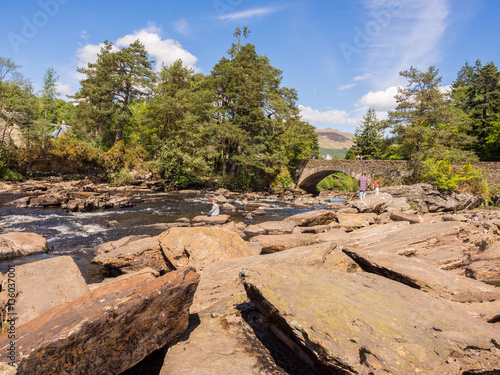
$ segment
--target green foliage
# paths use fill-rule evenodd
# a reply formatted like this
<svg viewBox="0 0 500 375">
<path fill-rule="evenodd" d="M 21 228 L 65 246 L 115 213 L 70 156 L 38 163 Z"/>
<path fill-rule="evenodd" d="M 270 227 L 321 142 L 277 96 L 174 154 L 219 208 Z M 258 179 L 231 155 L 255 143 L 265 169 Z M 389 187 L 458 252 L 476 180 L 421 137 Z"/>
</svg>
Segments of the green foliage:
<svg viewBox="0 0 500 375">
<path fill-rule="evenodd" d="M 394 135 L 391 143 L 385 145 L 392 146 L 391 154 L 385 151 L 385 155 L 389 157 L 423 161 L 428 158 L 433 158 L 447 152 L 449 157 L 457 157 L 456 161 L 473 158 L 475 154 L 467 149 L 473 144 L 474 138 L 466 134 L 466 124 L 453 108 L 449 95 L 441 91 L 441 79 L 438 75 L 439 71 L 432 66 L 424 73 L 413 67 L 399 74 L 409 80 L 406 88 L 399 88 L 396 97 L 397 106 L 395 110 L 388 112 L 389 118 L 386 125 Z"/>
<path fill-rule="evenodd" d="M 348 191 L 357 192 L 359 188 L 356 180 L 350 176 L 343 173 L 339 172 L 334 175 L 330 175 L 321 181 L 316 186 L 318 190 L 325 190 Z"/>
<path fill-rule="evenodd" d="M 319 154 L 322 155 L 329 155 L 334 159 L 338 159 L 338 160 L 346 158 L 346 155 L 348 151 L 347 149 L 333 149 L 320 147 L 319 150 Z"/>
<path fill-rule="evenodd" d="M 356 129 L 355 134 L 354 143 L 349 152 L 349 158 L 355 158 L 351 155 L 362 155 L 364 159 L 379 159 L 382 152 L 383 138 L 383 128 L 380 121 L 377 118 L 375 110 L 371 108 L 369 108 L 363 118 L 363 120 Z"/>
<path fill-rule="evenodd" d="M 288 190 L 293 188 L 295 185 L 295 183 L 288 170 L 287 169 L 283 169 L 276 177 L 274 181 L 271 184 L 271 191 L 275 193 L 282 193 Z"/>
<path fill-rule="evenodd" d="M 0 180 L 5 181 L 21 181 L 23 180 L 23 176 L 19 173 L 10 169 L 6 168 L 0 168 Z"/>
<path fill-rule="evenodd" d="M 131 172 L 128 168 L 124 168 L 119 171 L 111 174 L 110 179 L 111 183 L 117 186 L 122 186 L 129 185 L 133 182 L 135 178 Z"/>
<path fill-rule="evenodd" d="M 467 192 L 485 197 L 489 195 L 488 185 L 482 175 L 482 170 L 474 169 L 470 164 L 466 164 L 459 168 L 454 167 L 444 160 L 427 159 L 424 162 L 423 180 L 435 185 L 440 189 L 460 191 L 461 192 Z"/>
<path fill-rule="evenodd" d="M 483 66 L 478 59 L 474 67 L 467 63 L 459 72 L 456 80 L 453 84 L 453 97 L 456 103 L 456 107 L 465 114 L 469 127 L 466 132 L 478 139 L 472 146 L 482 160 L 500 160 L 500 144 L 496 142 L 498 130 L 498 122 L 500 119 L 500 73 L 495 65 L 491 62 Z"/>
</svg>

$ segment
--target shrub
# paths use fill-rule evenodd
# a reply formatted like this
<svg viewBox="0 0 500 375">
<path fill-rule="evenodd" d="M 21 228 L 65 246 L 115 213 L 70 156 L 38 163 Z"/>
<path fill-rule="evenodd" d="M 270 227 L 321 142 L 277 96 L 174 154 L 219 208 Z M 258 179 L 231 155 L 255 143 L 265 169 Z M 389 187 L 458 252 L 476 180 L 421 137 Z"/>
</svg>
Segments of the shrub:
<svg viewBox="0 0 500 375">
<path fill-rule="evenodd" d="M 321 181 L 317 184 L 317 190 L 328 190 L 347 191 L 358 192 L 358 184 L 356 180 L 350 176 L 343 173 L 339 172 L 334 175 L 330 175 Z"/>
<path fill-rule="evenodd" d="M 484 197 L 489 197 L 489 190 L 488 185 L 482 175 L 482 171 L 478 169 L 474 169 L 470 164 L 466 164 L 459 168 L 454 167 L 444 160 L 427 159 L 424 162 L 423 180 L 437 186 L 438 188 L 446 190 L 452 190 L 460 192 L 469 192 Z"/>
<path fill-rule="evenodd" d="M 295 185 L 293 178 L 290 175 L 289 171 L 286 169 L 282 169 L 282 171 L 278 174 L 273 182 L 272 182 L 270 187 L 272 192 L 277 193 L 281 193 L 287 190 L 292 189 Z"/>
</svg>

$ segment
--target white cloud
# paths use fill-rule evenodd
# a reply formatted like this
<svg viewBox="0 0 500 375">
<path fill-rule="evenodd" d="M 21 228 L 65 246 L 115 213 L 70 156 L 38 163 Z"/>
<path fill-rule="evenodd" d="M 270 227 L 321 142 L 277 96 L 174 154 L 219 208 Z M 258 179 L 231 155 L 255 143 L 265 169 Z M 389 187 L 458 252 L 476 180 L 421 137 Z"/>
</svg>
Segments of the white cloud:
<svg viewBox="0 0 500 375">
<path fill-rule="evenodd" d="M 332 110 L 322 111 L 301 105 L 298 105 L 303 121 L 307 121 L 314 125 L 321 124 L 346 125 L 352 126 L 356 125 L 358 121 L 348 115 L 346 111 L 340 110 Z"/>
<path fill-rule="evenodd" d="M 195 69 L 195 65 L 198 59 L 188 51 L 182 48 L 182 45 L 178 42 L 172 39 L 162 39 L 156 30 L 152 31 L 149 29 L 144 29 L 132 34 L 129 34 L 117 40 L 116 45 L 120 47 L 126 47 L 138 39 L 142 42 L 150 55 L 156 62 L 156 69 L 160 70 L 162 65 L 170 65 L 180 58 L 184 65 Z"/>
<path fill-rule="evenodd" d="M 372 77 L 372 74 L 370 73 L 365 73 L 364 75 L 356 76 L 352 79 L 355 81 L 360 81 L 368 79 Z"/>
<path fill-rule="evenodd" d="M 160 29 L 152 24 L 146 28 L 134 33 L 126 35 L 116 40 L 113 47 L 114 52 L 119 49 L 116 47 L 126 47 L 138 39 L 143 44 L 151 57 L 156 63 L 156 69 L 160 70 L 162 65 L 170 65 L 180 58 L 184 65 L 196 70 L 195 65 L 198 59 L 188 51 L 184 49 L 180 43 L 172 39 L 162 39 L 160 35 Z M 102 43 L 98 45 L 87 44 L 78 49 L 76 54 L 79 60 L 78 67 L 85 67 L 89 63 L 95 63 L 101 48 L 104 44 Z"/>
<path fill-rule="evenodd" d="M 367 107 L 375 109 L 377 111 L 384 111 L 393 110 L 396 106 L 396 101 L 394 97 L 397 93 L 397 86 L 392 86 L 382 91 L 373 92 L 371 91 L 362 97 L 355 105 L 358 107 Z"/>
<path fill-rule="evenodd" d="M 220 15 L 218 19 L 227 20 L 237 20 L 250 18 L 258 16 L 263 16 L 274 12 L 278 10 L 276 8 L 268 7 L 261 7 L 263 8 L 258 8 L 248 9 L 243 11 Z"/>
<path fill-rule="evenodd" d="M 352 84 L 343 85 L 339 87 L 339 90 L 346 90 L 354 87 L 355 85 L 356 87 L 356 83 L 350 83 Z"/>
<path fill-rule="evenodd" d="M 83 46 L 77 50 L 76 54 L 79 60 L 78 67 L 86 67 L 88 63 L 95 63 L 97 60 L 97 56 L 101 49 L 104 45 L 104 43 L 100 43 L 102 44 L 96 45 L 88 44 Z M 116 51 L 119 49 L 113 46 L 113 50 Z"/>
<path fill-rule="evenodd" d="M 63 95 L 67 95 L 68 96 L 73 94 L 74 92 L 74 91 L 70 84 L 65 84 L 61 82 L 57 82 L 56 84 L 56 88 L 58 92 L 59 92 Z"/>
</svg>

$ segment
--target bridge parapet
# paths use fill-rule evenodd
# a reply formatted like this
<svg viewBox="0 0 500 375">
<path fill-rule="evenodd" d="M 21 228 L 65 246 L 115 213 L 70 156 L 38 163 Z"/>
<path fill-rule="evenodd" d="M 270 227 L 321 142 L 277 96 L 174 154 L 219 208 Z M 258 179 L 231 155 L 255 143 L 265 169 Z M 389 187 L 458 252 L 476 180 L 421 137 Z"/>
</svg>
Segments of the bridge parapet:
<svg viewBox="0 0 500 375">
<path fill-rule="evenodd" d="M 400 160 L 371 160 L 367 161 L 351 160 L 304 160 L 297 170 L 296 179 L 298 187 L 309 192 L 315 192 L 317 184 L 324 178 L 336 172 L 342 172 L 356 179 L 357 179 L 365 172 L 368 178 L 379 176 L 389 180 L 402 180 L 413 175 L 415 170 L 415 162 Z M 472 166 L 483 171 L 483 175 L 491 186 L 500 184 L 500 162 L 479 162 Z M 461 167 L 463 165 L 453 164 L 457 167 Z"/>
</svg>

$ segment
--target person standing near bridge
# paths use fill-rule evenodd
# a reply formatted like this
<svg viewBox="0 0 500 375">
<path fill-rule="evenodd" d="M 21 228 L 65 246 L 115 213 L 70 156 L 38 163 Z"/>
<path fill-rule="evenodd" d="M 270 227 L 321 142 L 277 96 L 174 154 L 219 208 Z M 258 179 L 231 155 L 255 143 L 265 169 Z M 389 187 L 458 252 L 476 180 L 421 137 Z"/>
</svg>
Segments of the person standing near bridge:
<svg viewBox="0 0 500 375">
<path fill-rule="evenodd" d="M 368 189 L 369 183 L 369 179 L 367 178 L 365 173 L 362 173 L 362 175 L 358 180 L 359 192 L 360 200 L 362 200 L 365 198 L 367 189 Z"/>
</svg>

